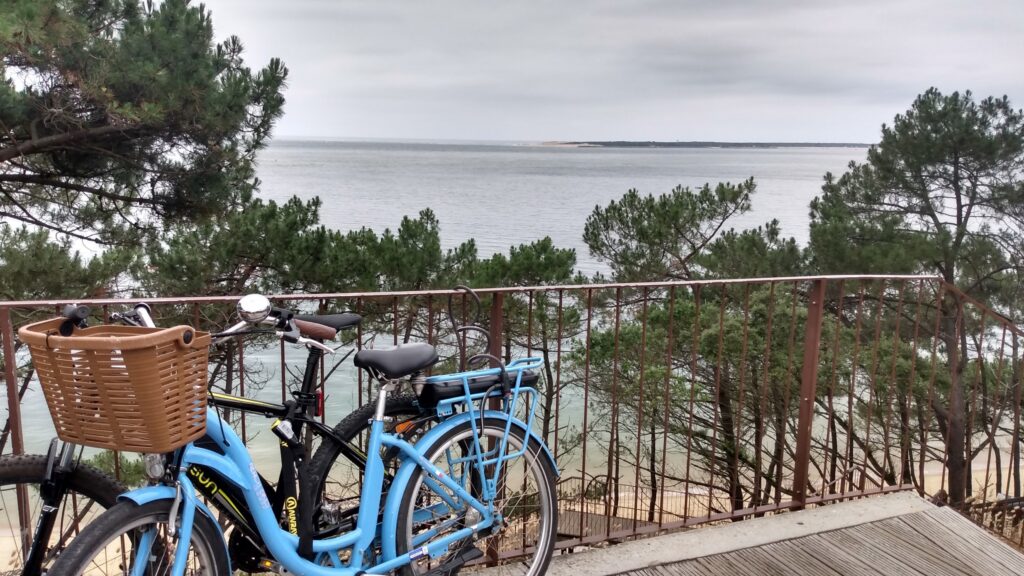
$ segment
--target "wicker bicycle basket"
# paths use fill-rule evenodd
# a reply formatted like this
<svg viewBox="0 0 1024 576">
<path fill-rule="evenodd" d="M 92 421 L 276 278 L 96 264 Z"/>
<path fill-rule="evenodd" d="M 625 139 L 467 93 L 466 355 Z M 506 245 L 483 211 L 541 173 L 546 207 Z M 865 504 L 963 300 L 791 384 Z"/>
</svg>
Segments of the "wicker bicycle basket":
<svg viewBox="0 0 1024 576">
<path fill-rule="evenodd" d="M 105 325 L 73 330 L 70 336 L 60 336 L 63 317 L 23 326 L 18 332 L 20 339 L 27 344 L 58 435 L 62 440 L 93 447 L 126 451 L 157 453 L 168 452 L 203 436 L 206 427 L 207 374 L 210 334 L 184 326 L 163 329 Z"/>
</svg>

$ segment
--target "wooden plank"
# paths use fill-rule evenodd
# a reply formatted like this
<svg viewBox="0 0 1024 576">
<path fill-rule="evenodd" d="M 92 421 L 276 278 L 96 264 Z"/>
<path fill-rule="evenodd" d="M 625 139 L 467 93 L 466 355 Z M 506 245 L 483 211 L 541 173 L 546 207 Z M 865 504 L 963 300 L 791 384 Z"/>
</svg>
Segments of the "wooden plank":
<svg viewBox="0 0 1024 576">
<path fill-rule="evenodd" d="M 946 551 L 936 547 L 925 537 L 919 534 L 903 523 L 897 517 L 857 527 L 852 530 L 860 530 L 864 537 L 870 539 L 877 546 L 886 548 L 899 558 L 913 559 L 915 566 L 929 574 L 947 576 L 988 576 Z"/>
<path fill-rule="evenodd" d="M 819 559 L 826 559 L 832 567 L 837 568 L 839 572 L 845 576 L 876 576 L 887 573 L 878 569 L 861 556 L 838 544 L 833 540 L 829 538 L 830 534 L 817 534 L 793 542 L 809 554 Z M 925 575 L 915 571 L 914 576 Z"/>
<path fill-rule="evenodd" d="M 627 574 L 634 576 L 974 576 L 1024 575 L 1024 556 L 951 509 L 938 508 L 787 541 L 643 569 Z"/>
<path fill-rule="evenodd" d="M 934 573 L 921 568 L 920 564 L 886 546 L 881 546 L 873 539 L 865 536 L 864 530 L 855 531 L 851 528 L 818 535 L 823 538 L 827 538 L 832 545 L 846 551 L 847 554 L 855 556 L 861 562 L 875 568 L 878 574 L 910 574 L 926 576 L 938 576 Z"/>
<path fill-rule="evenodd" d="M 1024 574 L 1024 555 L 1014 549 L 954 510 L 944 507 L 904 517 L 904 521 L 910 524 L 923 533 L 936 540 L 941 540 L 943 545 L 956 550 L 965 556 L 985 563 L 993 571 L 990 573 Z"/>
<path fill-rule="evenodd" d="M 791 563 L 782 558 L 775 557 L 774 555 L 760 548 L 750 548 L 731 553 L 740 565 L 744 567 L 751 576 L 787 576 L 794 573 Z"/>
<path fill-rule="evenodd" d="M 838 576 L 844 576 L 832 567 L 827 561 L 816 558 L 804 550 L 799 544 L 803 538 L 772 544 L 760 547 L 757 551 L 766 553 L 770 558 L 783 561 L 786 567 L 795 568 L 791 572 L 824 576 L 830 574 Z"/>
<path fill-rule="evenodd" d="M 694 561 L 686 561 L 677 563 L 661 565 L 656 567 L 656 573 L 660 576 L 713 576 L 704 571 Z"/>
<path fill-rule="evenodd" d="M 702 573 L 711 576 L 749 576 L 749 574 L 744 572 L 741 567 L 737 565 L 728 557 L 733 553 L 698 558 L 693 562 L 702 569 Z"/>
</svg>

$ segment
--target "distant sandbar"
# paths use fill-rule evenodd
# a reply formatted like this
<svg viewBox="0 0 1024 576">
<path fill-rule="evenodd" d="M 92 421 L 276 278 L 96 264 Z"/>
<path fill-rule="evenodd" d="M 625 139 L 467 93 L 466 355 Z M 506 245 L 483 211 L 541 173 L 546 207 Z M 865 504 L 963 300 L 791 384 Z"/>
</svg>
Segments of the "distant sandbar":
<svg viewBox="0 0 1024 576">
<path fill-rule="evenodd" d="M 830 148 L 866 148 L 872 145 L 861 143 L 833 143 L 811 142 L 724 142 L 702 141 L 550 141 L 541 143 L 545 146 L 568 147 L 595 147 L 618 148 L 772 148 L 802 148 L 807 147 Z"/>
</svg>

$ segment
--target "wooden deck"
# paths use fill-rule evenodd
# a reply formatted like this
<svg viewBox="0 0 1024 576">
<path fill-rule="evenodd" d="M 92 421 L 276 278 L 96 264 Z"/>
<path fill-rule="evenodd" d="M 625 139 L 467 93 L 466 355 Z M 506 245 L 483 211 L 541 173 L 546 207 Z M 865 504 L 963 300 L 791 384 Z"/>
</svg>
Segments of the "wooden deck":
<svg viewBox="0 0 1024 576">
<path fill-rule="evenodd" d="M 1024 575 L 1024 555 L 949 508 L 937 508 L 911 493 L 899 493 L 790 513 L 715 526 L 589 550 L 577 549 L 575 553 L 555 556 L 547 576 L 611 575 L 646 576 L 996 576 Z"/>
<path fill-rule="evenodd" d="M 767 545 L 626 572 L 623 576 L 768 576 L 811 575 L 864 576 L 991 576 L 1024 574 L 1024 556 L 994 538 L 959 514 L 947 508 L 936 508 L 885 520 Z"/>
</svg>

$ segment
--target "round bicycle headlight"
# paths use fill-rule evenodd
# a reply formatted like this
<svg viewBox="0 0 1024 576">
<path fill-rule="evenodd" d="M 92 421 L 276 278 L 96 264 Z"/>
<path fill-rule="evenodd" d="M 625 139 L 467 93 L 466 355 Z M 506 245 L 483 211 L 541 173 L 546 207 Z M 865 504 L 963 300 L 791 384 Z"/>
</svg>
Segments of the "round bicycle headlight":
<svg viewBox="0 0 1024 576">
<path fill-rule="evenodd" d="M 148 453 L 143 456 L 144 472 L 145 476 L 150 480 L 154 482 L 158 481 L 164 476 L 165 470 L 165 462 L 162 454 L 158 454 Z"/>
</svg>

